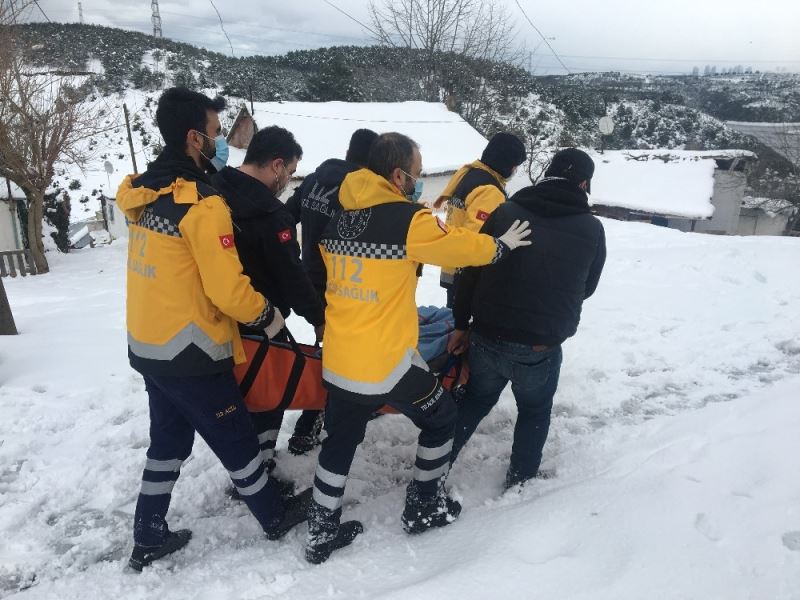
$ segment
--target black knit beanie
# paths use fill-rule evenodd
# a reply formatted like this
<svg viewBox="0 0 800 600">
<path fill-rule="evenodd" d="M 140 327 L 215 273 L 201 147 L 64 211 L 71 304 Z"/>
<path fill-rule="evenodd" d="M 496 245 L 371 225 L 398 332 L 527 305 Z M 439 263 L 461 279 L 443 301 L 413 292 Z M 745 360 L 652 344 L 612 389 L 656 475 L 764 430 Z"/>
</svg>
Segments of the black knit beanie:
<svg viewBox="0 0 800 600">
<path fill-rule="evenodd" d="M 513 168 L 522 164 L 526 158 L 526 151 L 524 143 L 517 137 L 509 133 L 501 132 L 494 135 L 489 142 L 484 150 L 480 160 L 486 165 L 498 173 L 505 178 L 510 178 Z"/>
<path fill-rule="evenodd" d="M 595 167 L 594 162 L 588 154 L 576 148 L 567 148 L 557 152 L 544 173 L 545 177 L 562 177 L 567 179 L 576 183 L 586 180 L 590 186 Z M 587 192 L 591 193 L 591 188 L 587 186 Z"/>
<path fill-rule="evenodd" d="M 369 149 L 373 141 L 378 137 L 377 133 L 369 129 L 358 129 L 352 134 L 346 156 L 346 160 L 360 166 L 365 166 L 368 162 Z"/>
</svg>

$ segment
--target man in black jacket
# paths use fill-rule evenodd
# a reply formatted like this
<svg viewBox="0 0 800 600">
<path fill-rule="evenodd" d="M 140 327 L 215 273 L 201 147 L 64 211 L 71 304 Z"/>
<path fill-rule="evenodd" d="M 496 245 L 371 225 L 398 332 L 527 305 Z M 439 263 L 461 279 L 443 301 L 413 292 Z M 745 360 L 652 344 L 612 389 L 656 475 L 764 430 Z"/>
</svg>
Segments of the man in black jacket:
<svg viewBox="0 0 800 600">
<path fill-rule="evenodd" d="M 225 197 L 232 213 L 235 241 L 245 273 L 251 278 L 253 287 L 270 298 L 285 318 L 293 310 L 314 326 L 317 340 L 321 340 L 324 329 L 324 306 L 301 263 L 294 218 L 279 199 L 302 157 L 302 150 L 291 132 L 273 125 L 257 132 L 249 144 L 243 165 L 237 169 L 226 167 L 212 177 L 213 184 Z M 283 418 L 283 410 L 260 413 L 251 413 L 259 435 L 259 440 L 264 458 L 270 468 L 274 468 L 274 449 Z M 243 327 L 244 332 L 257 333 Z"/>
<path fill-rule="evenodd" d="M 470 377 L 465 396 L 460 405 L 452 454 L 453 460 L 484 417 L 491 411 L 509 381 L 518 407 L 511 458 L 505 481 L 506 488 L 525 482 L 537 474 L 549 428 L 553 397 L 557 388 L 562 358 L 561 343 L 576 333 L 583 301 L 595 292 L 606 257 L 604 229 L 600 221 L 589 212 L 588 195 L 595 164 L 586 153 L 570 147 L 556 154 L 541 181 L 516 193 L 492 214 L 481 231 L 485 233 L 503 232 L 515 219 L 531 221 L 534 243 L 516 252 L 506 261 L 493 265 L 467 269 L 459 281 L 454 309 L 456 332 L 449 342 L 449 350 L 460 354 L 469 342 Z M 471 336 L 466 335 L 472 317 Z"/>
<path fill-rule="evenodd" d="M 319 244 L 323 232 L 334 213 L 341 209 L 339 198 L 339 189 L 346 175 L 351 172 L 366 167 L 370 145 L 379 135 L 373 131 L 368 129 L 358 129 L 352 134 L 347 152 L 344 160 L 333 158 L 325 161 L 299 185 L 287 202 L 286 207 L 302 228 L 302 263 L 323 303 L 326 283 L 326 268 L 321 256 Z M 322 423 L 322 411 L 305 410 L 297 420 L 294 432 L 288 443 L 289 450 L 295 454 L 303 454 L 314 448 L 319 442 L 318 436 Z"/>
<path fill-rule="evenodd" d="M 302 227 L 302 258 L 303 264 L 320 296 L 324 297 L 326 281 L 326 269 L 321 256 L 319 244 L 323 232 L 334 213 L 342 208 L 339 201 L 339 189 L 346 175 L 351 172 L 366 167 L 369 149 L 378 134 L 368 129 L 359 129 L 352 134 L 346 156 L 344 160 L 334 158 L 324 161 L 294 192 L 287 202 L 285 206 Z"/>
</svg>

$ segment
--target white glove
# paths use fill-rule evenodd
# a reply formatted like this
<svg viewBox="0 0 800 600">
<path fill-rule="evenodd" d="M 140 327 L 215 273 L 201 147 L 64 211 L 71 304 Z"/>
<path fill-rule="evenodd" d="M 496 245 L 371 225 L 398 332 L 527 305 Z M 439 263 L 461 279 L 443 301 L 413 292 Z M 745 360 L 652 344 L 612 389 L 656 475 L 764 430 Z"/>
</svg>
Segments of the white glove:
<svg viewBox="0 0 800 600">
<path fill-rule="evenodd" d="M 283 328 L 285 324 L 285 322 L 280 311 L 277 307 L 274 307 L 274 314 L 273 318 L 270 322 L 264 329 L 266 336 L 270 339 L 274 338 Z"/>
<path fill-rule="evenodd" d="M 510 249 L 513 250 L 518 247 L 531 245 L 532 241 L 527 239 L 531 232 L 528 220 L 521 222 L 519 220 L 515 220 L 514 222 L 506 232 L 497 238 L 501 242 Z"/>
</svg>

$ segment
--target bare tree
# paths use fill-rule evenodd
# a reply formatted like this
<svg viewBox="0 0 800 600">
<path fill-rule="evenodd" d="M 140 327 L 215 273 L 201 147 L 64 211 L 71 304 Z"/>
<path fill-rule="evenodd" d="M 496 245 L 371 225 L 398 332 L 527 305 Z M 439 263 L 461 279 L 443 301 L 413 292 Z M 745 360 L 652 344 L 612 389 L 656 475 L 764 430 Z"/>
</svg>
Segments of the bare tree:
<svg viewBox="0 0 800 600">
<path fill-rule="evenodd" d="M 0 335 L 17 335 L 17 331 L 7 296 L 2 279 L 0 277 Z"/>
<path fill-rule="evenodd" d="M 427 71 L 424 82 L 426 95 L 429 100 L 439 100 L 440 91 L 437 76 L 441 75 L 443 55 L 448 53 L 479 60 L 509 62 L 519 58 L 515 48 L 516 29 L 510 15 L 502 4 L 495 0 L 371 0 L 369 9 L 375 40 L 384 45 L 420 50 L 424 53 Z"/>
<path fill-rule="evenodd" d="M 800 222 L 800 123 L 777 123 L 769 134 L 769 140 L 772 146 L 788 162 L 788 169 L 780 173 L 769 171 L 753 186 L 754 190 L 762 199 L 762 208 L 770 212 L 786 215 L 788 222 L 787 231 L 794 231 Z"/>
<path fill-rule="evenodd" d="M 0 26 L 3 30 L 0 42 L 0 177 L 5 177 L 19 186 L 25 195 L 28 204 L 27 237 L 37 272 L 41 273 L 49 271 L 42 240 L 42 229 L 45 195 L 53 180 L 56 165 L 60 163 L 84 166 L 88 158 L 86 140 L 97 132 L 98 115 L 83 103 L 87 92 L 76 83 L 76 78 L 50 73 L 32 73 L 30 67 L 26 65 L 9 24 L 13 24 L 20 14 L 23 2 L 0 1 Z"/>
</svg>

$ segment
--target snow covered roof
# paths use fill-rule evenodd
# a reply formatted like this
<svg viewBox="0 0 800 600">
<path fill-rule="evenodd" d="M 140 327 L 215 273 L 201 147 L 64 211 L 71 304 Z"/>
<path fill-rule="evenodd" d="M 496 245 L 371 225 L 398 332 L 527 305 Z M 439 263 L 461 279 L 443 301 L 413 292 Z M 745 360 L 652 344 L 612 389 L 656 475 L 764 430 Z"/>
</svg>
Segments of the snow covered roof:
<svg viewBox="0 0 800 600">
<path fill-rule="evenodd" d="M 757 197 L 751 197 L 745 196 L 742 202 L 742 208 L 755 209 L 760 209 L 771 215 L 783 214 L 784 213 L 791 214 L 800 209 L 787 200 L 780 199 Z"/>
<path fill-rule="evenodd" d="M 745 150 L 686 151 L 682 150 L 622 150 L 593 155 L 596 167 L 592 183 L 591 204 L 626 208 L 650 213 L 691 218 L 707 218 L 712 216 L 714 208 L 711 202 L 714 184 L 713 176 L 717 165 L 715 160 L 728 160 L 737 158 L 754 159 L 756 154 Z"/>
<path fill-rule="evenodd" d="M 444 104 L 414 101 L 393 103 L 309 102 L 270 102 L 254 103 L 254 117 L 260 129 L 275 124 L 292 131 L 303 149 L 303 156 L 296 174 L 300 178 L 312 173 L 320 163 L 329 158 L 344 158 L 351 135 L 358 128 L 368 128 L 380 133 L 395 131 L 408 135 L 419 144 L 423 161 L 423 172 L 428 175 L 455 171 L 459 167 L 480 157 L 487 140 L 456 113 L 449 111 Z M 229 164 L 236 166 L 241 165 L 245 154 L 244 150 L 232 148 Z"/>
</svg>

